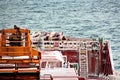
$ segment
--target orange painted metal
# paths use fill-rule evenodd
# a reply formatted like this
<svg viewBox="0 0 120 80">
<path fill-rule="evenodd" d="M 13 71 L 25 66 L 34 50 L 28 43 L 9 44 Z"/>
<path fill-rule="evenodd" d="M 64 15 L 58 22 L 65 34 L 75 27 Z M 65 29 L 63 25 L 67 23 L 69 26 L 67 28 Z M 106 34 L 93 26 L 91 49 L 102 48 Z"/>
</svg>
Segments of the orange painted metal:
<svg viewBox="0 0 120 80">
<path fill-rule="evenodd" d="M 9 72 L 7 73 L 12 72 L 12 73 L 17 72 L 40 72 L 40 65 L 41 53 L 36 50 L 32 49 L 30 38 L 30 30 L 26 29 L 22 29 L 18 27 L 16 30 L 16 28 L 8 29 L 4 29 L 1 31 L 0 40 L 0 64 L 2 64 L 2 66 L 0 66 L 0 71 L 1 73 L 4 72 L 2 73 L 7 72 L 5 73 Z M 27 64 L 28 67 L 24 67 L 24 69 L 23 70 L 19 70 L 18 64 L 19 65 L 23 66 L 21 65 L 26 64 Z M 18 58 L 22 56 L 27 56 L 27 58 Z M 8 66 L 5 64 L 9 64 L 14 65 L 16 66 Z M 14 70 L 9 70 L 10 67 L 15 68 Z M 36 69 L 29 70 L 28 68 L 32 68 L 30 67 L 34 68 Z M 4 67 L 5 69 L 5 70 L 3 69 Z M 5 57 L 7 58 L 4 58 Z M 9 69 L 6 69 L 7 68 Z"/>
</svg>

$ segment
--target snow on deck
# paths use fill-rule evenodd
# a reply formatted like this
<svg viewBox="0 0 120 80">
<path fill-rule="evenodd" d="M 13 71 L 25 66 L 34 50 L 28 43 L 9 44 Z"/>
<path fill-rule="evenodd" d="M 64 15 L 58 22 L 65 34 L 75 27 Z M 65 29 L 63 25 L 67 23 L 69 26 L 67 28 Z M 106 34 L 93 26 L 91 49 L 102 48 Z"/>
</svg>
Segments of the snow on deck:
<svg viewBox="0 0 120 80">
<path fill-rule="evenodd" d="M 41 76 L 44 76 L 47 74 L 50 74 L 53 78 L 55 80 L 78 80 L 78 77 L 75 72 L 74 68 L 43 68 L 45 69 L 41 69 Z M 41 78 L 42 78 L 43 77 L 41 77 Z"/>
</svg>

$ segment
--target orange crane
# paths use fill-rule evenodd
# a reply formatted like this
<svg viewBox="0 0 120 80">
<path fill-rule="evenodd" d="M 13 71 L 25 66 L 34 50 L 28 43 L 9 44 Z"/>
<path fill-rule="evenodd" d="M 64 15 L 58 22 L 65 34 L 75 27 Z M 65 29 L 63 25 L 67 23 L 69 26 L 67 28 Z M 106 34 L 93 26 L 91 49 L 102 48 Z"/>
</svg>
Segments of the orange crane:
<svg viewBox="0 0 120 80">
<path fill-rule="evenodd" d="M 38 80 L 40 76 L 40 65 L 41 53 L 39 51 L 32 49 L 30 38 L 30 30 L 26 29 L 22 29 L 18 27 L 15 24 L 14 28 L 8 29 L 2 29 L 0 35 L 0 79 L 4 80 L 5 79 L 9 78 L 9 80 L 15 80 L 19 79 L 21 75 L 23 75 L 25 79 L 25 76 L 27 77 L 26 79 L 29 79 L 29 77 L 26 76 L 28 72 L 29 75 L 32 75 L 37 76 Z M 4 75 L 9 77 L 2 77 L 5 76 Z M 24 80 L 23 78 L 22 80 Z M 14 75 L 11 75 L 12 74 Z"/>
</svg>

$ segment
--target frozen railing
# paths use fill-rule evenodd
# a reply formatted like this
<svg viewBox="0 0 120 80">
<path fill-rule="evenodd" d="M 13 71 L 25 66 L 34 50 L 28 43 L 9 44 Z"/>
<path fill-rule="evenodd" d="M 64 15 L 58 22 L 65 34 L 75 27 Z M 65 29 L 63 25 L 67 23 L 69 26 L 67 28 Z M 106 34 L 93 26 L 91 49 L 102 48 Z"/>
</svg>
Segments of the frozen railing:
<svg viewBox="0 0 120 80">
<path fill-rule="evenodd" d="M 116 80 L 120 80 L 120 71 L 114 71 L 115 79 Z"/>
<path fill-rule="evenodd" d="M 105 76 L 105 75 L 101 77 L 104 78 L 106 80 L 120 80 L 120 72 L 118 71 L 114 71 L 114 74 L 112 75 Z"/>
<path fill-rule="evenodd" d="M 41 48 L 46 49 L 53 49 L 66 50 L 64 49 L 71 50 L 77 50 L 78 49 L 78 45 L 79 47 L 80 45 L 78 41 L 43 41 L 41 45 Z"/>
<path fill-rule="evenodd" d="M 51 49 L 55 50 L 53 49 L 64 50 L 78 50 L 80 48 L 85 48 L 90 49 L 91 48 L 91 44 L 90 43 L 95 41 L 90 41 L 92 42 L 88 41 L 84 42 L 85 41 L 41 41 L 43 42 L 38 42 L 36 45 L 36 46 L 41 48 L 42 49 L 47 50 L 45 49 L 49 50 L 53 50 Z"/>
</svg>

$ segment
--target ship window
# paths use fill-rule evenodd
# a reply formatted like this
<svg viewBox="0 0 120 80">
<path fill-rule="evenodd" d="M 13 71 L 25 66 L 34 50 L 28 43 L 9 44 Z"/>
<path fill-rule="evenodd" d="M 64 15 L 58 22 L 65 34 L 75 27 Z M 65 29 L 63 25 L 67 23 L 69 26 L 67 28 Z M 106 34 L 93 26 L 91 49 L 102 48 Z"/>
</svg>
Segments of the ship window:
<svg viewBox="0 0 120 80">
<path fill-rule="evenodd" d="M 54 43 L 51 43 L 52 46 Z"/>
<path fill-rule="evenodd" d="M 46 43 L 43 44 L 46 45 Z"/>
<path fill-rule="evenodd" d="M 72 43 L 68 43 L 71 45 L 72 45 Z"/>
<path fill-rule="evenodd" d="M 60 45 L 62 44 L 60 43 L 59 43 Z"/>
<path fill-rule="evenodd" d="M 73 44 L 76 45 L 76 43 Z"/>
<path fill-rule="evenodd" d="M 45 43 L 48 45 L 49 45 L 49 42 Z"/>
</svg>

